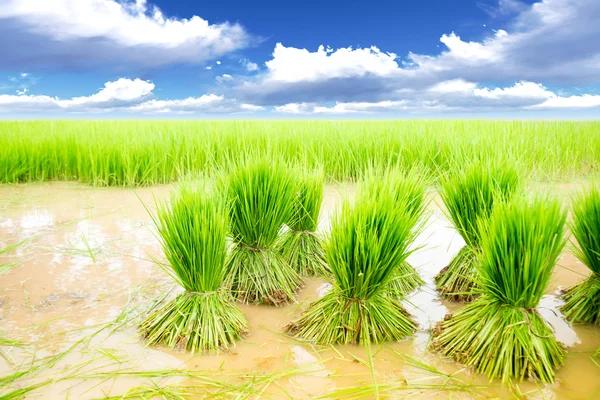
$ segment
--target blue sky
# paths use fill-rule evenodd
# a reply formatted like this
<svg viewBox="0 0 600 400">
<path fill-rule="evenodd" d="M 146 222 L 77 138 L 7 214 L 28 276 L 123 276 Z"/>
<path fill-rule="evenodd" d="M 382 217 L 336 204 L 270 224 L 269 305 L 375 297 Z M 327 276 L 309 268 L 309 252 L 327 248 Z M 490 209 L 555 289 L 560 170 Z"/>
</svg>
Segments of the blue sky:
<svg viewBox="0 0 600 400">
<path fill-rule="evenodd" d="M 227 1 L 213 2 L 153 0 L 3 0 L 0 4 L 0 118 L 463 118 L 600 118 L 600 3 L 596 0 L 544 0 L 539 2 L 514 0 L 448 1 L 292 1 L 284 3 L 271 1 Z"/>
</svg>

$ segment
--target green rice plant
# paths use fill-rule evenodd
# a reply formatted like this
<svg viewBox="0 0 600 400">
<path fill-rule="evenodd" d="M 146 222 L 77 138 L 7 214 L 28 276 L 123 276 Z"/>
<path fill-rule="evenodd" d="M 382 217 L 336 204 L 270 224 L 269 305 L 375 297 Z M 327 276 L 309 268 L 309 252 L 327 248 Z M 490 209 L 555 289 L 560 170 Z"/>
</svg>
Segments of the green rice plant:
<svg viewBox="0 0 600 400">
<path fill-rule="evenodd" d="M 499 378 L 504 382 L 529 378 L 537 378 L 544 382 L 554 382 L 555 368 L 563 364 L 565 351 L 557 341 L 552 330 L 546 323 L 536 309 L 547 287 L 556 261 L 565 243 L 564 237 L 566 213 L 559 202 L 550 198 L 540 196 L 533 201 L 520 197 L 494 208 L 487 224 L 480 220 L 481 228 L 485 228 L 481 240 L 481 251 L 478 255 L 478 283 L 482 291 L 481 297 L 438 324 L 434 332 L 431 346 L 459 362 L 473 367 L 491 379 Z"/>
<path fill-rule="evenodd" d="M 478 254 L 480 246 L 482 225 L 480 222 L 488 218 L 496 203 L 510 199 L 517 190 L 520 182 L 519 173 L 513 163 L 505 161 L 490 161 L 484 162 L 478 161 L 466 166 L 459 167 L 441 183 L 440 196 L 447 210 L 447 214 L 455 228 L 467 243 L 451 261 L 449 265 L 443 268 L 435 278 L 436 285 L 440 293 L 446 298 L 457 301 L 471 301 L 476 295 L 474 284 Z"/>
<path fill-rule="evenodd" d="M 409 253 L 408 248 L 415 236 L 413 228 L 416 219 L 407 209 L 399 208 L 391 196 L 382 196 L 378 198 L 358 199 L 352 207 L 347 201 L 333 222 L 329 240 L 325 245 L 326 258 L 334 276 L 333 289 L 324 296 L 311 304 L 299 319 L 286 326 L 286 332 L 320 344 L 375 343 L 391 340 L 398 340 L 412 334 L 416 326 L 402 306 L 398 299 L 388 295 L 386 288 L 395 270 L 405 259 Z"/>
<path fill-rule="evenodd" d="M 152 216 L 158 231 L 158 236 L 168 264 L 167 271 L 185 291 L 170 301 L 151 311 L 140 325 L 141 334 L 149 345 L 163 344 L 167 346 L 181 348 L 194 352 L 213 350 L 232 345 L 243 336 L 247 325 L 244 315 L 234 304 L 229 293 L 223 287 L 227 246 L 226 242 L 228 223 L 225 199 L 220 195 L 184 185 L 178 192 L 172 194 L 170 204 L 164 203 L 158 205 L 157 216 Z"/>
<path fill-rule="evenodd" d="M 567 290 L 564 296 L 565 304 L 560 308 L 564 315 L 569 321 L 587 323 L 600 324 L 600 187 L 592 186 L 583 193 L 578 195 L 574 199 L 572 207 L 573 219 L 571 225 L 571 231 L 578 244 L 574 251 L 578 259 L 590 269 L 592 273 L 587 279 Z"/>
<path fill-rule="evenodd" d="M 289 229 L 283 236 L 279 245 L 282 255 L 292 268 L 301 275 L 308 276 L 329 276 L 331 273 L 327 265 L 321 239 L 317 233 L 320 212 L 323 199 L 324 174 L 322 170 L 310 171 L 303 168 L 296 168 L 294 172 L 296 183 L 296 195 L 293 205 L 293 211 L 286 224 Z"/>
<path fill-rule="evenodd" d="M 388 196 L 392 197 L 398 208 L 404 209 L 413 217 L 415 233 L 419 232 L 425 223 L 423 216 L 429 203 L 426 193 L 427 181 L 423 173 L 415 169 L 404 171 L 397 168 L 389 167 L 385 169 L 375 168 L 369 170 L 360 186 L 358 196 L 365 198 Z M 388 288 L 391 294 L 401 299 L 411 292 L 425 283 L 413 266 L 405 259 L 395 270 L 389 283 Z"/>
<path fill-rule="evenodd" d="M 291 172 L 284 164 L 265 158 L 245 160 L 233 167 L 225 181 L 231 224 L 231 235 L 234 243 L 227 264 L 226 284 L 232 291 L 235 298 L 244 303 L 262 303 L 278 305 L 292 301 L 295 293 L 302 281 L 298 274 L 281 255 L 276 246 L 280 231 L 285 221 L 289 220 L 293 210 L 292 205 L 296 196 L 296 190 Z"/>
<path fill-rule="evenodd" d="M 189 173 L 210 175 L 224 167 L 226 160 L 252 152 L 263 154 L 279 154 L 286 162 L 303 164 L 310 168 L 322 166 L 328 179 L 339 181 L 352 181 L 361 177 L 371 164 L 388 165 L 409 169 L 416 165 L 438 177 L 455 167 L 477 159 L 485 159 L 494 153 L 521 160 L 525 170 L 540 180 L 561 180 L 598 174 L 600 163 L 600 121 L 508 121 L 468 120 L 334 121 L 313 120 L 287 121 L 233 120 L 229 121 L 160 121 L 154 120 L 120 121 L 71 121 L 0 121 L 0 183 L 26 182 L 52 180 L 73 180 L 98 186 L 124 186 L 149 185 L 177 181 Z"/>
</svg>

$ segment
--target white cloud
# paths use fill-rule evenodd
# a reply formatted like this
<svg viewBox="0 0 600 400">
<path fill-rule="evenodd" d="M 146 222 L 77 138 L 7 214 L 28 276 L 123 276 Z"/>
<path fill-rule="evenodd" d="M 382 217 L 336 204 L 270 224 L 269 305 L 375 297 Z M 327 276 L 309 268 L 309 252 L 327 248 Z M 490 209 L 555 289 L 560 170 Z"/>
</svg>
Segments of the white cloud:
<svg viewBox="0 0 600 400">
<path fill-rule="evenodd" d="M 130 108 L 130 111 L 145 113 L 172 113 L 176 114 L 197 113 L 205 113 L 209 114 L 218 113 L 227 113 L 250 112 L 258 111 L 263 109 L 262 107 L 249 104 L 239 104 L 234 100 L 228 99 L 221 95 L 211 94 L 206 94 L 199 97 L 191 97 L 180 100 L 151 100 Z"/>
<path fill-rule="evenodd" d="M 539 99 L 543 100 L 552 98 L 557 96 L 554 93 L 548 90 L 543 85 L 531 82 L 522 81 L 516 83 L 514 86 L 505 88 L 496 88 L 492 89 L 486 88 L 478 89 L 474 89 L 474 94 L 476 96 L 488 99 L 499 100 L 510 98 L 518 98 Z"/>
<path fill-rule="evenodd" d="M 249 59 L 244 58 L 240 60 L 240 64 L 241 64 L 245 67 L 248 72 L 253 72 L 258 70 L 258 64 L 255 63 L 250 61 Z"/>
<path fill-rule="evenodd" d="M 217 66 L 218 65 L 221 65 L 221 61 L 216 61 Z"/>
<path fill-rule="evenodd" d="M 223 83 L 231 81 L 234 79 L 231 75 L 227 74 L 223 74 L 221 75 L 216 77 L 215 80 L 219 83 Z"/>
<path fill-rule="evenodd" d="M 264 107 L 256 105 L 244 103 L 240 104 L 240 106 L 241 110 L 251 111 L 260 111 L 265 109 Z"/>
<path fill-rule="evenodd" d="M 401 112 L 419 113 L 424 112 L 439 112 L 452 110 L 452 108 L 432 101 L 399 100 L 397 101 L 365 102 L 338 102 L 332 106 L 322 106 L 312 103 L 290 103 L 283 106 L 275 107 L 275 111 L 286 114 L 335 114 L 339 115 L 348 114 L 373 114 L 378 113 Z"/>
<path fill-rule="evenodd" d="M 57 58 L 70 58 L 80 67 L 86 63 L 93 66 L 96 61 L 129 62 L 149 66 L 177 63 L 197 63 L 247 46 L 251 38 L 240 25 L 227 23 L 212 24 L 198 16 L 187 18 L 170 18 L 165 16 L 159 8 L 150 4 L 145 0 L 54 0 L 50 1 L 28 0 L 4 0 L 0 5 L 0 23 L 5 29 L 0 28 L 6 50 L 25 41 L 35 48 L 35 52 L 13 49 L 3 63 L 15 64 L 50 59 L 55 63 Z M 88 51 L 92 46 L 95 51 Z"/>
<path fill-rule="evenodd" d="M 437 93 L 471 93 L 477 88 L 477 84 L 472 82 L 468 82 L 462 79 L 455 79 L 451 80 L 440 82 L 432 86 L 428 89 L 430 92 Z"/>
<path fill-rule="evenodd" d="M 261 106 L 245 103 L 241 103 L 234 99 L 228 99 L 221 95 L 207 94 L 197 97 L 189 97 L 184 99 L 166 100 L 151 99 L 155 85 L 151 82 L 142 80 L 121 78 L 113 82 L 108 82 L 95 94 L 64 99 L 42 95 L 28 95 L 24 93 L 19 95 L 0 95 L 0 112 L 9 113 L 73 112 L 78 113 L 111 112 L 140 113 L 203 113 L 207 114 L 219 113 L 253 112 L 263 110 Z"/>
<path fill-rule="evenodd" d="M 124 103 L 137 101 L 146 97 L 151 94 L 155 87 L 153 83 L 137 78 L 133 80 L 129 79 L 121 78 L 116 81 L 105 83 L 104 87 L 95 94 L 88 96 L 75 97 L 70 100 L 64 100 L 60 102 L 65 107 L 75 107 L 79 106 L 88 107 L 97 107 L 107 105 L 112 106 L 115 102 Z"/>
<path fill-rule="evenodd" d="M 212 66 L 207 66 L 206 65 L 205 70 L 212 70 Z"/>
<path fill-rule="evenodd" d="M 509 23 L 480 40 L 464 40 L 457 31 L 442 35 L 440 39 L 442 51 L 436 55 L 408 53 L 405 59 L 374 47 L 332 49 L 321 46 L 314 51 L 277 44 L 264 72 L 238 85 L 236 96 L 250 102 L 266 105 L 275 105 L 299 103 L 344 103 L 394 101 L 403 100 L 407 90 L 437 92 L 441 100 L 460 86 L 463 92 L 470 95 L 475 85 L 488 86 L 492 83 L 519 82 L 538 82 L 567 90 L 575 86 L 592 85 L 600 82 L 600 18 L 600 2 L 596 0 L 544 0 L 531 6 L 513 1 L 502 2 L 499 7 L 501 13 L 516 15 Z M 495 97 L 518 99 L 537 99 L 549 96 L 548 92 L 536 83 L 523 86 L 519 84 L 504 93 L 492 88 L 476 92 L 481 99 L 491 100 Z"/>
<path fill-rule="evenodd" d="M 276 112 L 288 114 L 370 114 L 396 112 L 415 114 L 427 112 L 429 113 L 466 112 L 472 113 L 500 111 L 546 109 L 550 108 L 561 109 L 588 108 L 600 106 L 600 96 L 585 95 L 581 96 L 561 97 L 540 84 L 525 81 L 517 82 L 513 86 L 501 87 L 481 87 L 474 83 L 461 80 L 452 80 L 439 83 L 425 90 L 407 90 L 402 92 L 402 98 L 395 100 L 387 100 L 372 102 L 359 101 L 345 102 L 337 102 L 332 106 L 311 102 L 291 103 L 275 107 Z"/>
<path fill-rule="evenodd" d="M 411 107 L 411 102 L 404 100 L 400 100 L 398 101 L 365 102 L 355 102 L 343 103 L 339 102 L 331 107 L 314 107 L 314 113 L 321 113 L 344 114 L 353 113 L 367 113 L 393 111 L 405 111 L 414 109 L 414 105 Z"/>
<path fill-rule="evenodd" d="M 275 111 L 280 113 L 293 114 L 306 114 L 314 112 L 315 104 L 303 103 L 290 103 L 283 105 L 275 107 Z"/>
<path fill-rule="evenodd" d="M 584 95 L 565 97 L 560 97 L 556 96 L 551 98 L 540 104 L 530 107 L 533 109 L 570 109 L 593 108 L 600 107 L 600 95 L 596 95 L 582 94 Z"/>
<path fill-rule="evenodd" d="M 265 63 L 267 68 L 266 79 L 275 81 L 288 82 L 318 81 L 336 78 L 355 77 L 360 77 L 370 74 L 378 76 L 384 76 L 393 73 L 398 67 L 395 54 L 381 52 L 377 47 L 352 49 L 351 47 L 334 50 L 320 46 L 316 52 L 310 52 L 305 49 L 299 49 L 291 47 L 286 47 L 277 42 L 273 54 L 273 59 Z"/>
<path fill-rule="evenodd" d="M 491 5 L 481 2 L 476 3 L 479 8 L 481 9 L 493 18 L 520 13 L 528 9 L 528 5 L 518 0 L 499 0 L 497 5 Z"/>
<path fill-rule="evenodd" d="M 24 93 L 16 96 L 10 95 L 0 95 L 0 111 L 9 112 L 22 111 L 20 112 L 51 111 L 71 111 L 78 112 L 108 110 L 125 107 L 142 101 L 150 96 L 155 86 L 153 83 L 139 79 L 128 79 L 122 78 L 116 81 L 105 83 L 104 87 L 96 93 L 89 96 L 74 97 L 70 99 L 63 99 L 42 95 L 27 95 Z"/>
</svg>

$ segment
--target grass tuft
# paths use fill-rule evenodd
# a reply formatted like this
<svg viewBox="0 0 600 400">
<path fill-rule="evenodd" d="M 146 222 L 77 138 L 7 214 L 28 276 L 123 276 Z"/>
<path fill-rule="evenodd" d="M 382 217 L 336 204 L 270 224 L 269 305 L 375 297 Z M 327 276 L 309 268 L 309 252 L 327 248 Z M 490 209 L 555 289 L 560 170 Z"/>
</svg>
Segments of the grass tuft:
<svg viewBox="0 0 600 400">
<path fill-rule="evenodd" d="M 323 199 L 324 174 L 322 170 L 311 171 L 297 167 L 294 171 L 296 183 L 296 196 L 292 206 L 293 210 L 290 217 L 286 223 L 289 229 L 283 236 L 278 246 L 284 258 L 296 272 L 305 276 L 330 276 L 331 272 L 327 265 L 321 239 L 317 233 L 320 212 Z"/>
<path fill-rule="evenodd" d="M 592 274 L 585 280 L 566 291 L 564 295 L 565 304 L 560 309 L 568 320 L 575 322 L 600 324 L 600 187 L 592 186 L 588 190 L 574 198 L 572 207 L 573 219 L 571 226 L 571 231 L 578 244 L 574 251 L 577 258 L 591 270 Z"/>
<path fill-rule="evenodd" d="M 399 340 L 409 335 L 416 329 L 416 325 L 404 310 L 398 299 L 388 296 L 386 288 L 395 270 L 406 258 L 409 253 L 408 248 L 414 238 L 415 217 L 405 209 L 399 208 L 391 195 L 358 199 L 352 207 L 347 201 L 333 222 L 329 240 L 325 246 L 326 256 L 334 277 L 333 289 L 320 299 L 312 303 L 299 319 L 286 326 L 286 331 L 319 344 L 376 343 L 391 340 Z"/>
<path fill-rule="evenodd" d="M 224 277 L 224 266 L 226 254 L 226 239 L 228 222 L 224 198 L 217 194 L 210 193 L 184 185 L 178 192 L 172 194 L 170 204 L 164 203 L 158 205 L 157 216 L 153 216 L 164 253 L 169 265 L 168 272 L 186 290 L 167 303 L 150 312 L 140 326 L 141 334 L 149 345 L 161 344 L 171 347 L 184 349 L 194 352 L 213 350 L 232 345 L 243 336 L 246 329 L 246 320 L 242 313 L 233 303 L 229 294 L 222 289 Z"/>
<path fill-rule="evenodd" d="M 291 171 L 285 165 L 263 158 L 245 160 L 234 167 L 225 180 L 226 191 L 231 222 L 231 233 L 233 245 L 227 264 L 226 283 L 237 300 L 244 303 L 262 303 L 276 305 L 284 304 L 294 300 L 294 294 L 303 281 L 282 256 L 276 247 L 276 243 L 283 225 L 293 213 L 292 205 L 296 195 L 296 189 Z"/>
<path fill-rule="evenodd" d="M 498 205 L 492 213 L 481 240 L 481 251 L 477 268 L 478 276 L 477 281 L 482 291 L 482 296 L 439 324 L 435 330 L 431 346 L 457 361 L 473 367 L 491 379 L 498 378 L 505 382 L 515 379 L 538 378 L 544 382 L 554 382 L 555 368 L 563 364 L 565 352 L 556 340 L 552 331 L 542 318 L 536 309 L 547 287 L 558 256 L 564 245 L 564 226 L 566 215 L 559 202 L 548 198 L 539 197 L 533 203 L 523 198 L 514 199 L 509 203 Z"/>
<path fill-rule="evenodd" d="M 519 173 L 511 162 L 504 161 L 491 161 L 487 162 L 475 162 L 463 168 L 458 169 L 443 180 L 440 191 L 440 196 L 447 210 L 447 214 L 453 225 L 467 244 L 435 278 L 436 285 L 442 296 L 451 300 L 468 302 L 476 298 L 476 289 L 474 285 L 478 252 L 479 252 L 482 230 L 485 230 L 483 222 L 489 217 L 496 203 L 509 200 L 517 190 L 520 182 Z"/>
<path fill-rule="evenodd" d="M 424 217 L 429 201 L 426 194 L 427 182 L 425 175 L 421 172 L 414 169 L 407 172 L 396 168 L 388 167 L 384 169 L 374 167 L 368 171 L 360 187 L 358 196 L 366 198 L 374 197 L 391 196 L 398 208 L 406 210 L 413 218 L 415 235 L 420 231 L 426 221 Z M 425 283 L 413 266 L 405 259 L 395 270 L 388 285 L 389 294 L 401 299 L 411 292 Z"/>
</svg>

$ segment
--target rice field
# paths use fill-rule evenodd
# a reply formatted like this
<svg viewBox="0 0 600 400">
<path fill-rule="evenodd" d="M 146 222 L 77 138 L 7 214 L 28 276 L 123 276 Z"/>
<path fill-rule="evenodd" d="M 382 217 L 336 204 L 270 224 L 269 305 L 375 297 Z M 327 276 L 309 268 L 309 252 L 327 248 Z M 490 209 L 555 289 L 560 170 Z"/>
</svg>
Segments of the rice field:
<svg viewBox="0 0 600 400">
<path fill-rule="evenodd" d="M 600 122 L 476 121 L 459 120 L 432 121 L 138 121 L 0 121 L 0 183 L 7 183 L 58 180 L 76 181 L 97 186 L 133 186 L 169 183 L 188 175 L 210 174 L 249 154 L 276 154 L 291 162 L 297 162 L 309 168 L 322 168 L 329 180 L 338 181 L 356 180 L 372 163 L 408 167 L 418 166 L 435 175 L 474 159 L 486 159 L 497 156 L 517 160 L 526 172 L 533 174 L 538 180 L 565 180 L 597 173 L 600 160 Z"/>
<path fill-rule="evenodd" d="M 600 197 L 597 183 L 600 157 L 600 122 L 440 121 L 72 121 L 0 122 L 0 337 L 0 398 L 89 399 L 372 399 L 418 398 L 429 399 L 572 399 L 600 397 L 600 303 L 598 287 Z"/>
</svg>

